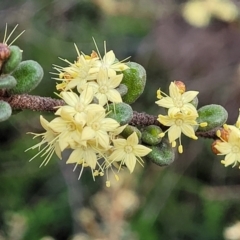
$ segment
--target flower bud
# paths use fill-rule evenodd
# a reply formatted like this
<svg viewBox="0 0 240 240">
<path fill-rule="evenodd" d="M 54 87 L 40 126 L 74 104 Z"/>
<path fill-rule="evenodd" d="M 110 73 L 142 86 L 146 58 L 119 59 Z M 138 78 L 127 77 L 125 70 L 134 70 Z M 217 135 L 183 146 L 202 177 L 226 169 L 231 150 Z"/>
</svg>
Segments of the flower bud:
<svg viewBox="0 0 240 240">
<path fill-rule="evenodd" d="M 11 52 L 8 46 L 6 45 L 8 44 L 0 43 L 0 70 L 3 64 L 9 57 L 11 53 Z"/>
<path fill-rule="evenodd" d="M 181 81 L 174 81 L 174 83 L 178 88 L 181 94 L 182 94 L 186 91 L 186 87 L 184 83 Z"/>
<path fill-rule="evenodd" d="M 5 62 L 2 68 L 2 72 L 5 74 L 8 74 L 14 71 L 17 67 L 21 61 L 22 59 L 22 50 L 17 46 L 13 46 L 13 45 L 9 47 L 11 54 L 9 58 Z"/>
<path fill-rule="evenodd" d="M 214 141 L 211 146 L 212 152 L 217 155 L 217 154 L 221 153 L 214 147 L 216 146 L 218 142 L 222 142 L 222 141 L 218 139 Z"/>
</svg>

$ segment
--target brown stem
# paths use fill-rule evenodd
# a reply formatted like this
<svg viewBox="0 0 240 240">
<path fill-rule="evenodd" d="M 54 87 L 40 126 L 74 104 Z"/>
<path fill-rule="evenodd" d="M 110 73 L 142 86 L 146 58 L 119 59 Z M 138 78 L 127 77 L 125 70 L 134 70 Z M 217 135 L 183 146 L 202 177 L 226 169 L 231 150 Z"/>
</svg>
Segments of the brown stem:
<svg viewBox="0 0 240 240">
<path fill-rule="evenodd" d="M 32 95 L 25 94 L 17 95 L 6 96 L 6 94 L 3 95 L 3 97 L 1 93 L 0 98 L 0 99 L 9 103 L 13 110 L 18 110 L 29 109 L 35 111 L 45 111 L 52 112 L 56 111 L 56 106 L 61 106 L 65 104 L 63 100 L 59 99 L 55 99 L 48 97 L 43 97 Z"/>
<path fill-rule="evenodd" d="M 48 97 L 43 97 L 32 95 L 25 94 L 19 95 L 14 95 L 8 96 L 6 92 L 0 91 L 0 99 L 9 103 L 13 110 L 18 110 L 29 109 L 35 111 L 42 111 L 55 112 L 57 106 L 62 106 L 66 103 L 63 100 L 59 99 L 55 99 Z M 157 116 L 150 115 L 145 113 L 139 113 L 135 111 L 134 112 L 133 117 L 130 123 L 128 124 L 135 126 L 142 127 L 151 125 L 155 125 L 159 126 L 164 130 L 168 129 L 157 121 Z M 216 132 L 217 128 L 207 132 L 196 132 L 196 136 L 207 138 L 216 139 Z"/>
</svg>

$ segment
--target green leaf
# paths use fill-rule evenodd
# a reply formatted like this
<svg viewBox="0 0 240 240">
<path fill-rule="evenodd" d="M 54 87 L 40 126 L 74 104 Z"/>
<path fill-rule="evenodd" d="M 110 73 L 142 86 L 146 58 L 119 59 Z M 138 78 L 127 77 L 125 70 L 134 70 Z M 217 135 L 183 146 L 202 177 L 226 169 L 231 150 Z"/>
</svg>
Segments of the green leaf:
<svg viewBox="0 0 240 240">
<path fill-rule="evenodd" d="M 157 165 L 162 166 L 167 166 L 171 164 L 174 161 L 175 157 L 174 151 L 170 144 L 168 142 L 164 141 L 163 140 L 160 144 L 153 146 L 148 146 L 148 147 L 153 150 L 146 156 L 147 159 L 151 161 Z"/>
<path fill-rule="evenodd" d="M 109 105 L 108 112 L 110 112 L 107 116 L 113 119 L 114 119 L 122 125 L 129 123 L 133 117 L 133 111 L 130 105 L 127 104 L 122 102 L 122 103 L 113 103 Z"/>
<path fill-rule="evenodd" d="M 207 122 L 208 126 L 204 127 L 199 126 L 197 131 L 208 131 L 216 128 L 221 126 L 226 122 L 228 118 L 228 114 L 226 110 L 220 105 L 215 104 L 211 104 L 202 107 L 199 109 L 198 110 L 199 117 L 197 118 L 197 122 L 199 123 L 203 122 Z"/>
<path fill-rule="evenodd" d="M 11 52 L 11 54 L 7 61 L 5 62 L 2 68 L 2 72 L 5 74 L 13 72 L 17 67 L 21 61 L 22 59 L 22 50 L 17 46 L 12 45 L 12 46 L 9 47 L 9 48 Z"/>
<path fill-rule="evenodd" d="M 159 137 L 159 134 L 162 133 L 162 129 L 158 126 L 154 125 L 150 125 L 146 127 L 145 127 L 142 132 L 142 141 L 147 144 L 150 145 L 156 145 L 160 143 L 162 139 L 163 138 Z"/>
<path fill-rule="evenodd" d="M 0 89 L 10 89 L 16 86 L 17 82 L 15 78 L 13 76 L 9 75 L 2 75 L 0 78 Z"/>
<path fill-rule="evenodd" d="M 12 113 L 12 109 L 11 107 L 7 102 L 0 100 L 0 122 L 7 120 L 11 115 Z"/>
<path fill-rule="evenodd" d="M 144 68 L 140 64 L 133 62 L 128 62 L 130 63 L 125 64 L 129 66 L 129 69 L 127 69 L 122 72 L 123 74 L 123 79 L 121 83 L 127 86 L 128 90 L 128 92 L 122 97 L 123 101 L 129 104 L 130 104 L 136 101 L 143 92 L 145 87 L 146 81 L 146 72 Z"/>
<path fill-rule="evenodd" d="M 39 84 L 43 77 L 43 70 L 41 66 L 35 61 L 31 60 L 27 60 L 20 63 L 17 68 L 12 74 L 15 78 L 17 81 L 17 86 L 10 90 L 11 95 L 12 94 L 17 94 L 28 93 L 31 91 Z"/>
</svg>

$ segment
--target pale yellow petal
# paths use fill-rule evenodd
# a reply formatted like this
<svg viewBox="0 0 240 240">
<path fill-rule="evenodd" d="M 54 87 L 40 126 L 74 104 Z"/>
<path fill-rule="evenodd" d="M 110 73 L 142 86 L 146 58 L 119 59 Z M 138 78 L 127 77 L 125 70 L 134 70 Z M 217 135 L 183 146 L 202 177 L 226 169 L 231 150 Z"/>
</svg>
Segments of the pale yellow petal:
<svg viewBox="0 0 240 240">
<path fill-rule="evenodd" d="M 129 145 L 134 146 L 138 144 L 139 140 L 137 135 L 136 132 L 133 132 L 127 139 L 127 145 Z"/>
<path fill-rule="evenodd" d="M 175 99 L 179 99 L 181 98 L 181 94 L 178 88 L 174 82 L 171 82 L 169 88 L 169 92 L 170 98 Z"/>
<path fill-rule="evenodd" d="M 101 129 L 107 131 L 113 131 L 121 125 L 115 120 L 110 118 L 104 118 L 101 123 L 102 124 Z"/>
<path fill-rule="evenodd" d="M 184 104 L 187 103 L 191 102 L 198 94 L 200 92 L 196 91 L 188 91 L 182 94 L 182 100 Z"/>
<path fill-rule="evenodd" d="M 145 156 L 153 150 L 145 146 L 141 145 L 137 145 L 135 146 L 134 147 L 134 154 L 137 156 L 141 156 L 139 157 Z"/>
<path fill-rule="evenodd" d="M 217 142 L 217 145 L 216 143 L 215 147 L 220 153 L 217 155 L 223 155 L 227 154 L 231 152 L 231 145 L 227 142 Z"/>
<path fill-rule="evenodd" d="M 123 76 L 123 74 L 119 74 L 115 76 L 110 78 L 109 81 L 109 85 L 108 83 L 109 88 L 115 88 L 119 86 L 122 80 Z"/>
<path fill-rule="evenodd" d="M 168 133 L 169 142 L 171 143 L 172 142 L 179 138 L 181 134 L 181 128 L 175 125 L 174 125 L 170 127 Z"/>
<path fill-rule="evenodd" d="M 68 164 L 75 163 L 79 163 L 80 159 L 81 161 L 82 159 L 83 152 L 81 148 L 80 148 L 73 150 L 73 151 L 70 155 L 66 162 Z"/>
<path fill-rule="evenodd" d="M 183 124 L 181 128 L 181 129 L 183 133 L 184 134 L 189 137 L 191 138 L 195 138 L 196 137 L 195 134 L 193 127 L 187 124 Z"/>
<path fill-rule="evenodd" d="M 97 157 L 95 152 L 91 149 L 87 149 L 85 153 L 85 157 L 84 159 L 89 166 L 90 168 L 95 169 L 96 167 L 97 161 Z"/>
<path fill-rule="evenodd" d="M 107 65 L 110 66 L 114 62 L 116 58 L 114 53 L 111 49 L 111 51 L 107 52 L 103 58 L 103 62 Z"/>
<path fill-rule="evenodd" d="M 236 159 L 236 158 L 235 154 L 231 153 L 230 153 L 228 154 L 227 154 L 224 160 L 225 161 L 225 165 L 226 167 L 235 163 Z"/>
<path fill-rule="evenodd" d="M 171 97 L 163 97 L 163 98 L 155 102 L 157 105 L 163 107 L 168 108 L 175 107 L 173 100 Z"/>
<path fill-rule="evenodd" d="M 126 139 L 114 139 L 113 142 L 115 148 L 124 148 L 127 142 Z"/>
<path fill-rule="evenodd" d="M 125 163 L 130 172 L 131 173 L 132 173 L 135 167 L 136 163 L 136 156 L 133 154 L 127 154 L 124 159 L 124 163 Z"/>
<path fill-rule="evenodd" d="M 157 120 L 161 123 L 166 126 L 171 126 L 175 123 L 175 119 L 173 118 L 168 117 L 170 116 L 159 115 Z"/>
<path fill-rule="evenodd" d="M 115 161 L 122 161 L 124 158 L 126 154 L 124 150 L 122 149 L 115 149 L 112 153 L 108 158 L 110 159 L 108 160 Z"/>
<path fill-rule="evenodd" d="M 61 96 L 64 101 L 69 105 L 71 106 L 75 106 L 79 100 L 79 98 L 77 94 L 72 92 L 61 92 Z"/>
<path fill-rule="evenodd" d="M 82 131 L 81 135 L 81 139 L 84 141 L 87 140 L 94 138 L 96 134 L 95 132 L 91 127 L 85 126 Z"/>
<path fill-rule="evenodd" d="M 110 141 L 109 136 L 107 132 L 103 131 L 99 130 L 101 131 L 97 131 L 96 134 L 96 139 L 99 144 L 105 149 L 108 149 L 110 144 Z"/>
<path fill-rule="evenodd" d="M 40 122 L 42 126 L 45 130 L 48 130 L 48 126 L 49 122 L 41 115 L 40 116 Z"/>
<path fill-rule="evenodd" d="M 122 102 L 122 98 L 120 94 L 117 90 L 113 89 L 112 89 L 108 91 L 107 96 L 108 101 L 115 103 L 119 103 Z"/>
</svg>

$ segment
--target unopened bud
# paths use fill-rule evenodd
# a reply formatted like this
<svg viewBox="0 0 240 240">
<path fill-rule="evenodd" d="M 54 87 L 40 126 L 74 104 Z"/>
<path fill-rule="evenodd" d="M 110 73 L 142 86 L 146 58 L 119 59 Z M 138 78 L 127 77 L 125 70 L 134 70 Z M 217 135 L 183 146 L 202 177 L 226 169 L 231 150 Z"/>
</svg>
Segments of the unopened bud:
<svg viewBox="0 0 240 240">
<path fill-rule="evenodd" d="M 10 56 L 11 52 L 8 46 L 6 45 L 8 44 L 0 43 L 0 68 L 1 68 L 5 60 L 6 61 Z"/>
<path fill-rule="evenodd" d="M 217 154 L 221 153 L 216 149 L 215 145 L 216 147 L 217 143 L 221 143 L 222 141 L 218 139 L 214 141 L 211 146 L 212 152 L 217 155 Z"/>
<path fill-rule="evenodd" d="M 174 81 L 174 83 L 178 88 L 179 89 L 181 94 L 182 94 L 186 91 L 186 87 L 185 84 L 181 81 Z"/>
<path fill-rule="evenodd" d="M 227 142 L 228 142 L 229 136 L 229 134 L 231 130 L 228 128 L 229 129 L 225 128 L 222 128 L 218 130 L 217 136 Z"/>
</svg>

